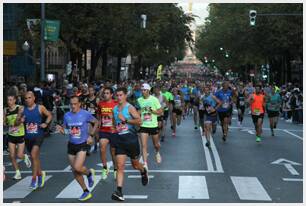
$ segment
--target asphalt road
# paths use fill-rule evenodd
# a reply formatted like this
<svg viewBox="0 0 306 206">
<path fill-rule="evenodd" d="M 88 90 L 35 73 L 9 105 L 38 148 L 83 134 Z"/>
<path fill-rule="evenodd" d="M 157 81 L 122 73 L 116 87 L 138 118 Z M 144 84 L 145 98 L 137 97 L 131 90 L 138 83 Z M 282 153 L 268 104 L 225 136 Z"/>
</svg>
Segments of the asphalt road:
<svg viewBox="0 0 306 206">
<path fill-rule="evenodd" d="M 299 203 L 303 201 L 303 164 L 303 130 L 302 125 L 296 125 L 280 120 L 275 138 L 271 136 L 268 124 L 268 118 L 265 116 L 264 125 L 263 139 L 262 143 L 256 143 L 253 127 L 250 116 L 246 115 L 242 129 L 237 128 L 237 115 L 234 114 L 227 142 L 223 143 L 221 139 L 221 130 L 220 125 L 214 137 L 211 151 L 204 146 L 205 142 L 199 129 L 195 131 L 191 115 L 178 128 L 176 138 L 172 138 L 168 124 L 166 141 L 162 143 L 161 153 L 163 161 L 159 166 L 155 161 L 153 144 L 149 142 L 149 168 L 150 182 L 146 187 L 142 186 L 138 171 L 134 170 L 128 162 L 126 165 L 125 183 L 123 190 L 127 202 L 160 203 L 181 203 L 185 202 L 198 203 L 212 202 L 217 203 L 254 203 L 266 202 L 271 203 Z M 42 149 L 41 157 L 43 170 L 47 172 L 48 179 L 44 187 L 32 192 L 28 187 L 30 183 L 31 172 L 20 162 L 23 179 L 18 181 L 12 179 L 14 172 L 7 155 L 3 156 L 7 172 L 7 180 L 3 183 L 4 192 L 3 202 L 50 203 L 62 202 L 71 203 L 78 202 L 77 198 L 81 195 L 82 191 L 75 182 L 67 161 L 66 147 L 67 137 L 55 133 L 50 137 L 45 139 Z M 112 203 L 111 195 L 115 188 L 115 184 L 112 174 L 105 180 L 100 180 L 101 167 L 98 153 L 89 155 L 86 161 L 86 166 L 96 169 L 98 183 L 93 188 L 93 198 L 87 201 L 93 203 Z"/>
</svg>

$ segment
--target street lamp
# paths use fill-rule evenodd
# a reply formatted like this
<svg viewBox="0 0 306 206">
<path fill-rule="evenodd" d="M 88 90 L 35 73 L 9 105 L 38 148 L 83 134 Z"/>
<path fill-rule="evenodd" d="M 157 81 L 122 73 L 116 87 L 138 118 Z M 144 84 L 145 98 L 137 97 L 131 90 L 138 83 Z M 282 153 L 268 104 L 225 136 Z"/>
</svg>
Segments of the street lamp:
<svg viewBox="0 0 306 206">
<path fill-rule="evenodd" d="M 143 14 L 141 16 L 142 22 L 141 23 L 141 27 L 145 29 L 146 27 L 146 25 L 147 15 Z"/>
<path fill-rule="evenodd" d="M 220 47 L 221 52 L 223 49 L 223 47 Z"/>
<path fill-rule="evenodd" d="M 30 46 L 28 42 L 26 41 L 25 41 L 22 46 L 22 49 L 26 52 L 28 52 L 30 48 Z"/>
</svg>

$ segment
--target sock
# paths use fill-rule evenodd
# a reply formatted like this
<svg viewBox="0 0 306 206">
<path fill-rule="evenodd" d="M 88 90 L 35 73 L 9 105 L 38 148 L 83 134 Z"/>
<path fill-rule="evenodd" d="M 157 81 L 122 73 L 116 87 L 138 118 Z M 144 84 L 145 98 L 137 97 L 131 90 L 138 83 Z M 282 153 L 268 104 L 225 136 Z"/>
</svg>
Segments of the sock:
<svg viewBox="0 0 306 206">
<path fill-rule="evenodd" d="M 20 170 L 18 169 L 17 168 L 16 173 L 20 173 Z"/>
<path fill-rule="evenodd" d="M 89 190 L 87 188 L 82 191 L 86 192 L 89 192 Z"/>
<path fill-rule="evenodd" d="M 36 181 L 36 176 L 32 176 L 32 181 Z"/>
<path fill-rule="evenodd" d="M 88 178 L 91 177 L 92 174 L 89 170 L 89 174 L 87 176 Z"/>
<path fill-rule="evenodd" d="M 122 187 L 119 187 L 118 185 L 117 190 L 118 192 L 122 193 Z"/>
<path fill-rule="evenodd" d="M 37 176 L 42 176 L 41 171 L 39 171 L 38 173 L 37 171 Z"/>
</svg>

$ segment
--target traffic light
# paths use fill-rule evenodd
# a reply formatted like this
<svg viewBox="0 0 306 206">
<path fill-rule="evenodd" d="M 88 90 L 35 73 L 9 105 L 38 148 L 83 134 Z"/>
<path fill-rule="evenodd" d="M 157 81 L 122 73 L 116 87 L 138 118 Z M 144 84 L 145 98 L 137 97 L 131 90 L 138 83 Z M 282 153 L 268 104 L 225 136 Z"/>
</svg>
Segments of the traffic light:
<svg viewBox="0 0 306 206">
<path fill-rule="evenodd" d="M 250 22 L 250 26 L 255 26 L 257 11 L 255 10 L 250 10 L 249 12 Z"/>
</svg>

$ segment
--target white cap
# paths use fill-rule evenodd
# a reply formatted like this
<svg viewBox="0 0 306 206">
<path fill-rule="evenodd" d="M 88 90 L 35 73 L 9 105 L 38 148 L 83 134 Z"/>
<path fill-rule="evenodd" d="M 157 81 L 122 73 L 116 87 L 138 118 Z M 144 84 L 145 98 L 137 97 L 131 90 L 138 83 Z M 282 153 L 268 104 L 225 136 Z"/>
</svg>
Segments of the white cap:
<svg viewBox="0 0 306 206">
<path fill-rule="evenodd" d="M 142 85 L 141 89 L 150 90 L 151 90 L 151 88 L 149 84 L 145 83 L 143 84 Z"/>
</svg>

